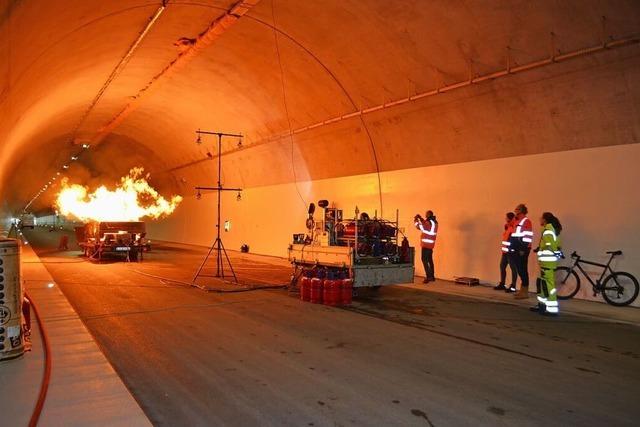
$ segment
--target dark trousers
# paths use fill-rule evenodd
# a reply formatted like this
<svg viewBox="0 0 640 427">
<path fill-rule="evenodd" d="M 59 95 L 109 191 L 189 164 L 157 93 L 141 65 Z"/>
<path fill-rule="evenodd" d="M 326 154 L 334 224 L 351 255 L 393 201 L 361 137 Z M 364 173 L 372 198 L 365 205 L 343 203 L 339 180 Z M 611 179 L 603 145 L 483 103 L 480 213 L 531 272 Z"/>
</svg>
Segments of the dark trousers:
<svg viewBox="0 0 640 427">
<path fill-rule="evenodd" d="M 530 249 L 525 249 L 520 255 L 520 252 L 515 252 L 514 255 L 515 262 L 518 275 L 520 277 L 521 281 L 522 288 L 528 289 L 529 285 L 528 261 Z"/>
<path fill-rule="evenodd" d="M 511 272 L 511 283 L 509 287 L 515 287 L 517 279 L 517 269 L 514 262 L 513 258 L 513 254 L 503 252 L 500 262 L 500 284 L 505 285 L 506 276 L 507 272 L 507 264 L 510 268 Z"/>
<path fill-rule="evenodd" d="M 425 270 L 426 278 L 429 279 L 435 279 L 434 272 L 433 249 L 427 248 L 422 248 L 421 257 L 422 262 Z"/>
</svg>

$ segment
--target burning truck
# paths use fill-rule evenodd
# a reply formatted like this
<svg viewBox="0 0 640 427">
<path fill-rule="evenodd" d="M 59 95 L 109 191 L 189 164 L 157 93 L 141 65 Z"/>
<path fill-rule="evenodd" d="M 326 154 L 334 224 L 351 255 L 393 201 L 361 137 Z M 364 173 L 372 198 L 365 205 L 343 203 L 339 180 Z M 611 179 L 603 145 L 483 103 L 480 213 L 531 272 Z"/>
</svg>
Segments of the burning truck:
<svg viewBox="0 0 640 427">
<path fill-rule="evenodd" d="M 84 255 L 92 259 L 100 260 L 104 257 L 111 256 L 118 256 L 130 261 L 138 260 L 142 260 L 143 256 L 143 252 L 147 252 L 151 250 L 151 241 L 146 238 L 146 227 L 144 222 L 138 221 L 104 221 L 102 222 L 91 222 L 79 227 L 75 227 L 76 238 L 79 246 L 83 251 Z"/>
<path fill-rule="evenodd" d="M 116 256 L 129 260 L 137 260 L 142 258 L 142 254 L 151 250 L 150 240 L 147 239 L 145 222 L 141 221 L 142 218 L 156 219 L 171 214 L 182 200 L 182 196 L 174 196 L 168 201 L 146 182 L 149 175 L 143 175 L 143 168 L 132 168 L 128 175 L 122 178 L 116 188 L 112 190 L 103 185 L 90 193 L 87 187 L 76 184 L 69 184 L 67 180 L 62 180 L 62 189 L 58 194 L 56 204 L 61 214 L 73 217 L 85 222 L 84 226 L 75 228 L 77 242 L 86 257 L 99 260 L 106 256 Z"/>
</svg>

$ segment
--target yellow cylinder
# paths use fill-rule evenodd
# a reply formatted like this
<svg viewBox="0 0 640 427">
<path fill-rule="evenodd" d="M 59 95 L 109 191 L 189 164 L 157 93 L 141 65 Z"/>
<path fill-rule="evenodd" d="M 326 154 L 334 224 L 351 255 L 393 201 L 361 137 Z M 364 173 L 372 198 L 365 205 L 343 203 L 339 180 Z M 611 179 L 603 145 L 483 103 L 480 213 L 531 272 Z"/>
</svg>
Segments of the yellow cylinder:
<svg viewBox="0 0 640 427">
<path fill-rule="evenodd" d="M 21 279 L 20 250 L 19 240 L 0 238 L 0 360 L 12 359 L 21 356 L 24 352 L 24 344 L 22 311 L 23 293 Z"/>
</svg>

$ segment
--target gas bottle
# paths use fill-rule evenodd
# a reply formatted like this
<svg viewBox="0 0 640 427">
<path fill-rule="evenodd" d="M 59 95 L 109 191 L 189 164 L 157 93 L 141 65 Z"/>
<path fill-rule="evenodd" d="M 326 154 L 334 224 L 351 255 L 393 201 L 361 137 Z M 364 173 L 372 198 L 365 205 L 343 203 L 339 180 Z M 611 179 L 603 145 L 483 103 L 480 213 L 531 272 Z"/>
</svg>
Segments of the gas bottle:
<svg viewBox="0 0 640 427">
<path fill-rule="evenodd" d="M 324 281 L 323 294 L 323 304 L 333 306 L 340 305 L 341 296 L 340 292 L 342 280 L 336 275 L 330 275 L 329 278 Z"/>
<path fill-rule="evenodd" d="M 322 303 L 323 299 L 323 285 L 324 279 L 318 278 L 320 277 L 316 277 L 311 279 L 310 288 L 310 302 L 318 304 Z"/>
<path fill-rule="evenodd" d="M 330 305 L 334 306 L 341 305 L 341 301 L 342 297 L 341 293 L 342 291 L 342 280 L 343 279 L 337 278 L 333 281 L 333 284 L 329 293 L 330 293 L 331 303 Z"/>
<path fill-rule="evenodd" d="M 343 305 L 349 305 L 352 303 L 353 289 L 353 279 L 347 277 L 341 280 L 341 288 L 340 292 L 341 296 L 340 303 Z"/>
<path fill-rule="evenodd" d="M 300 281 L 300 297 L 302 301 L 310 301 L 311 297 L 311 277 L 309 277 L 309 273 L 305 272 L 302 277 Z"/>
<path fill-rule="evenodd" d="M 333 276 L 334 276 L 332 272 L 329 272 L 326 278 L 323 283 L 322 298 L 322 303 L 326 305 L 332 305 L 332 296 L 331 292 L 333 287 L 334 280 Z"/>
</svg>

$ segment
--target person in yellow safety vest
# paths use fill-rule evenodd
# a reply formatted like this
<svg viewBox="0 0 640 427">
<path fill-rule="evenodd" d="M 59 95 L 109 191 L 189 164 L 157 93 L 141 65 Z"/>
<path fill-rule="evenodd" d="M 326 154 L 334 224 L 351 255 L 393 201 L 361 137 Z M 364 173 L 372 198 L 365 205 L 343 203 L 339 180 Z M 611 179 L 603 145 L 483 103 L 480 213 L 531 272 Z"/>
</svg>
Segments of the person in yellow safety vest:
<svg viewBox="0 0 640 427">
<path fill-rule="evenodd" d="M 560 235 L 562 228 L 559 220 L 551 212 L 543 212 L 540 223 L 543 228 L 540 240 L 539 246 L 536 250 L 540 269 L 540 276 L 537 281 L 537 293 L 538 305 L 530 309 L 544 315 L 556 316 L 560 313 L 555 285 L 555 270 L 559 259 L 562 258 Z"/>
</svg>

